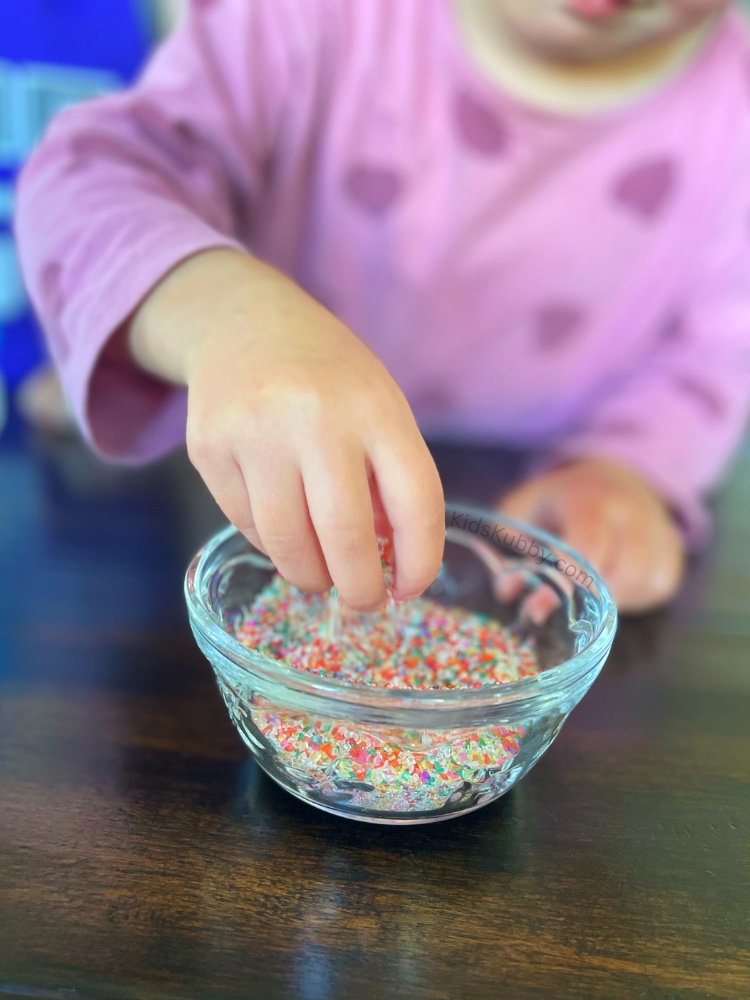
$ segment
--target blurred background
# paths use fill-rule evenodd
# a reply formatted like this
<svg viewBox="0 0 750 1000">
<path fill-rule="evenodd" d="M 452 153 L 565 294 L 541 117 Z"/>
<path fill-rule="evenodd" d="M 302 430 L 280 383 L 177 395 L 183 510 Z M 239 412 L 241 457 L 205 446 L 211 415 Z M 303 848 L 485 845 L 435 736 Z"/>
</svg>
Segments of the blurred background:
<svg viewBox="0 0 750 1000">
<path fill-rule="evenodd" d="M 25 0 L 21 3 L 0 2 L 0 428 L 6 424 L 9 404 L 20 386 L 45 363 L 45 354 L 42 337 L 27 302 L 17 263 L 12 234 L 14 186 L 16 175 L 53 116 L 67 105 L 126 86 L 138 72 L 153 45 L 177 20 L 187 0 L 42 0 Z"/>
</svg>

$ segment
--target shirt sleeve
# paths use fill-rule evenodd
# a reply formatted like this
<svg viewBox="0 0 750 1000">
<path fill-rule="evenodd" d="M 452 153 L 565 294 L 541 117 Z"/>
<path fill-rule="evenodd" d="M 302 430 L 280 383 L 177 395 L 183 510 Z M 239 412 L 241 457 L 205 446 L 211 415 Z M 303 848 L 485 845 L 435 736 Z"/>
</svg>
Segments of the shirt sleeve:
<svg viewBox="0 0 750 1000">
<path fill-rule="evenodd" d="M 272 0 L 216 0 L 193 4 L 185 21 L 155 54 L 137 85 L 131 91 L 75 107 L 60 115 L 22 173 L 17 194 L 16 233 L 25 280 L 71 404 L 89 442 L 105 457 L 130 463 L 153 459 L 185 439 L 186 392 L 144 374 L 130 359 L 121 334 L 129 317 L 154 286 L 185 258 L 211 248 L 243 249 L 284 110 L 290 62 L 283 13 L 290 5 Z"/>
<path fill-rule="evenodd" d="M 685 232 L 685 239 L 695 241 L 695 272 L 685 275 L 685 293 L 666 327 L 639 369 L 608 390 L 584 421 L 551 447 L 536 466 L 537 471 L 574 459 L 597 457 L 619 462 L 645 479 L 671 508 L 691 550 L 704 544 L 712 527 L 706 502 L 725 474 L 744 436 L 750 409 L 750 169 L 750 127 L 737 126 L 737 141 L 725 175 L 713 178 L 719 191 L 704 232 Z"/>
</svg>

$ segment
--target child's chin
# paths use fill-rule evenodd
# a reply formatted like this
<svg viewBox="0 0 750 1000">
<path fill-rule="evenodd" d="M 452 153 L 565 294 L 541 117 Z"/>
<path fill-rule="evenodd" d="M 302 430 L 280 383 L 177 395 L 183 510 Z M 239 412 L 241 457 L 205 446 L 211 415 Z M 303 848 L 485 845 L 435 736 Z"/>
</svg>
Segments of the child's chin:
<svg viewBox="0 0 750 1000">
<path fill-rule="evenodd" d="M 597 23 L 578 21 L 571 17 L 566 24 L 533 25 L 529 30 L 520 29 L 517 33 L 526 48 L 540 58 L 553 62 L 582 65 L 587 64 L 592 65 L 627 55 L 664 39 L 665 32 L 639 32 L 614 26 L 610 29 Z"/>
<path fill-rule="evenodd" d="M 625 55 L 664 39 L 673 27 L 676 35 L 680 29 L 668 23 L 673 19 L 668 8 L 656 3 L 646 8 L 637 7 L 603 19 L 586 18 L 576 14 L 572 4 L 566 0 L 527 0 L 523 5 L 513 0 L 502 7 L 507 24 L 526 48 L 542 58 L 560 62 L 580 64 L 595 63 Z"/>
</svg>

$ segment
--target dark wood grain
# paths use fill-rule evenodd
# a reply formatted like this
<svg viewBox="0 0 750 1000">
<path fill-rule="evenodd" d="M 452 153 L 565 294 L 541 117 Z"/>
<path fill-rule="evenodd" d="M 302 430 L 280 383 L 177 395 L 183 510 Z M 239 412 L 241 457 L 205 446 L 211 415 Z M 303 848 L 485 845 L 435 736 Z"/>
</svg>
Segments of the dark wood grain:
<svg viewBox="0 0 750 1000">
<path fill-rule="evenodd" d="M 500 803 L 461 820 L 425 828 L 377 828 L 326 816 L 292 799 L 257 772 L 231 726 L 209 670 L 189 635 L 181 593 L 183 569 L 195 549 L 222 521 L 181 455 L 146 471 L 126 472 L 101 466 L 78 445 L 27 440 L 17 431 L 0 450 L 0 996 L 68 998 L 298 998 L 305 1000 L 495 997 L 505 1000 L 679 1000 L 750 998 L 750 792 L 750 567 L 750 453 L 745 455 L 720 507 L 718 542 L 696 567 L 676 608 L 663 615 L 625 624 L 605 672 L 533 772 Z M 509 468 L 507 455 L 443 448 L 439 456 L 450 496 L 489 500 Z"/>
</svg>

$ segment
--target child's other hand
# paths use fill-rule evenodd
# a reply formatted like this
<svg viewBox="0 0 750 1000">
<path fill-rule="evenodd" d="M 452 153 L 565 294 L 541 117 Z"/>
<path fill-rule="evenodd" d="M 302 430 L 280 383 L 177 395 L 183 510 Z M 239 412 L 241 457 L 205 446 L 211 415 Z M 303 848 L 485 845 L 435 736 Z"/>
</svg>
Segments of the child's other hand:
<svg viewBox="0 0 750 1000">
<path fill-rule="evenodd" d="M 646 612 L 667 603 L 675 596 L 683 576 L 685 555 L 681 536 L 662 500 L 637 476 L 614 462 L 592 459 L 573 462 L 535 477 L 509 493 L 500 504 L 503 513 L 544 528 L 561 538 L 590 562 L 602 575 L 620 611 L 626 614 Z"/>
<path fill-rule="evenodd" d="M 216 250 L 196 256 L 174 270 L 140 308 L 130 331 L 132 353 L 145 369 L 188 386 L 187 444 L 190 457 L 228 519 L 268 555 L 285 578 L 304 591 L 319 592 L 336 585 L 345 604 L 366 611 L 383 604 L 386 597 L 373 517 L 393 528 L 397 598 L 417 597 L 434 579 L 440 567 L 445 534 L 443 495 L 438 473 L 405 399 L 384 366 L 348 328 L 282 274 L 235 251 Z"/>
</svg>

